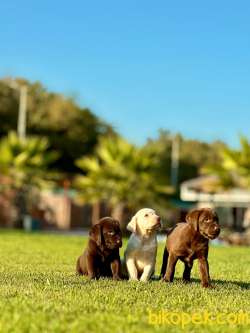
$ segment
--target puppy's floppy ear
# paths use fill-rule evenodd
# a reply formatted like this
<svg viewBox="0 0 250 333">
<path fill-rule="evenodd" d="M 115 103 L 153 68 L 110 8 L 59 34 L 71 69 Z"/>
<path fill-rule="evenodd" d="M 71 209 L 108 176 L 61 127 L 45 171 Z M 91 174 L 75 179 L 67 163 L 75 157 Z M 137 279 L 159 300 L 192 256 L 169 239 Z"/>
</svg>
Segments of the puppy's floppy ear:
<svg viewBox="0 0 250 333">
<path fill-rule="evenodd" d="M 96 224 L 92 226 L 89 234 L 91 239 L 95 241 L 98 246 L 101 246 L 102 244 L 102 229 L 101 225 L 97 223 L 98 224 Z"/>
<path fill-rule="evenodd" d="M 136 232 L 137 224 L 137 219 L 136 215 L 135 215 L 128 224 L 127 226 L 127 230 L 128 230 L 134 233 Z"/>
<path fill-rule="evenodd" d="M 196 232 L 197 230 L 198 232 L 199 226 L 199 218 L 201 211 L 202 210 L 196 209 L 194 210 L 193 210 L 186 215 L 186 222 L 192 224 Z"/>
</svg>

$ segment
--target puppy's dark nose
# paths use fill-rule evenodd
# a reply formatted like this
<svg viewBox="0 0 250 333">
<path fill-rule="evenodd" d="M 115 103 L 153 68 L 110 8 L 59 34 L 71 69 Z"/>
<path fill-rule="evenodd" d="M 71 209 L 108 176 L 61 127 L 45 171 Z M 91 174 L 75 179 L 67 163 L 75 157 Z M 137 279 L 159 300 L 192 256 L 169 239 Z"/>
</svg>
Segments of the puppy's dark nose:
<svg viewBox="0 0 250 333">
<path fill-rule="evenodd" d="M 157 220 L 157 222 L 160 223 L 161 221 L 161 219 L 158 215 Z"/>
</svg>

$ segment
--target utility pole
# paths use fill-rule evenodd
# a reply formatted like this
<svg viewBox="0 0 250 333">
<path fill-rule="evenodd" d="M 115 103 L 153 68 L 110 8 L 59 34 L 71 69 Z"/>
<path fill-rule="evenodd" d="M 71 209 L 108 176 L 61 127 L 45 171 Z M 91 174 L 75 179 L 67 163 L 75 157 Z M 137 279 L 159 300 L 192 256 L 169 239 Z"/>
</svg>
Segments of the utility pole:
<svg viewBox="0 0 250 333">
<path fill-rule="evenodd" d="M 7 86 L 8 86 L 13 89 L 18 91 L 19 93 L 19 109 L 18 113 L 17 130 L 18 137 L 21 139 L 25 139 L 26 137 L 27 109 L 27 86 L 18 84 L 17 82 L 10 78 L 3 79 L 3 81 Z"/>
<path fill-rule="evenodd" d="M 26 135 L 26 125 L 27 107 L 27 86 L 23 85 L 19 87 L 20 92 L 19 105 L 18 122 L 17 129 L 18 137 L 21 139 L 25 139 Z"/>
<path fill-rule="evenodd" d="M 171 185 L 176 189 L 178 184 L 178 180 L 179 162 L 179 139 L 178 135 L 176 135 L 172 137 L 172 141 L 171 160 Z"/>
</svg>

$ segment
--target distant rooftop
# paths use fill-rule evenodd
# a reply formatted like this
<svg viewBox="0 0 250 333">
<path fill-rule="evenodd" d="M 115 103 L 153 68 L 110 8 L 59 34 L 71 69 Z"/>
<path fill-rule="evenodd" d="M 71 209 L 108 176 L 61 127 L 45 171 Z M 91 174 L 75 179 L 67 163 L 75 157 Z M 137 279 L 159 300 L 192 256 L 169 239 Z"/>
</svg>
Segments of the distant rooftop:
<svg viewBox="0 0 250 333">
<path fill-rule="evenodd" d="M 215 205 L 220 206 L 232 206 L 246 207 L 250 206 L 250 190 L 243 189 L 239 188 L 235 188 L 227 190 L 215 191 L 215 185 L 218 184 L 218 176 L 202 176 L 197 178 L 186 181 L 182 183 L 181 188 L 180 194 L 183 201 L 203 202 L 209 202 Z"/>
</svg>

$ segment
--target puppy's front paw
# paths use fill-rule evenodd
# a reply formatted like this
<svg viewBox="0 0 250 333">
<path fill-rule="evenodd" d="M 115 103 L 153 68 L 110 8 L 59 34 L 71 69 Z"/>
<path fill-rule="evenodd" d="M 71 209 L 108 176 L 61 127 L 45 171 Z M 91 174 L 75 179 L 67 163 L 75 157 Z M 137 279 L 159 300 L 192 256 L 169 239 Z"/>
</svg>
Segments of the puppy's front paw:
<svg viewBox="0 0 250 333">
<path fill-rule="evenodd" d="M 122 279 L 121 280 L 120 276 L 116 275 L 114 277 L 113 275 L 113 280 L 117 281 L 121 281 Z"/>
<path fill-rule="evenodd" d="M 141 278 L 140 281 L 141 282 L 145 283 L 149 281 L 149 279 L 145 278 Z"/>
<path fill-rule="evenodd" d="M 129 280 L 130 281 L 139 281 L 138 278 L 134 277 L 130 277 Z"/>
<path fill-rule="evenodd" d="M 161 282 L 172 282 L 170 279 L 164 276 L 161 280 Z"/>
<path fill-rule="evenodd" d="M 202 284 L 203 289 L 204 288 L 215 289 L 215 286 L 210 284 Z"/>
</svg>

